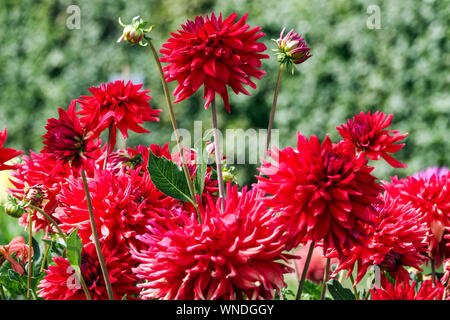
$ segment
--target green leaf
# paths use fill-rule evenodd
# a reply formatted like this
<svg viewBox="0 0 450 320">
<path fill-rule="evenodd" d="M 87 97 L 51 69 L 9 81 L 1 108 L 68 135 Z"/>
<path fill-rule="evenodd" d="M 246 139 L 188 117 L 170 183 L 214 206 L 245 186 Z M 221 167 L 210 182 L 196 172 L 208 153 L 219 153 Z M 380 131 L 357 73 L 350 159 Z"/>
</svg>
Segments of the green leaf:
<svg viewBox="0 0 450 320">
<path fill-rule="evenodd" d="M 148 171 L 152 181 L 158 190 L 168 196 L 185 202 L 189 202 L 193 203 L 194 200 L 191 198 L 188 184 L 185 175 L 180 166 L 164 157 L 157 157 L 150 149 L 149 158 Z"/>
<path fill-rule="evenodd" d="M 79 269 L 81 262 L 82 241 L 81 240 L 77 233 L 78 229 L 77 227 L 67 238 L 67 254 L 68 260 L 70 264 L 75 270 L 79 270 Z"/>
<path fill-rule="evenodd" d="M 304 284 L 303 290 L 302 293 L 302 298 L 306 300 L 318 300 L 320 299 L 321 291 L 321 286 L 310 281 L 311 280 L 306 280 Z"/>
<path fill-rule="evenodd" d="M 334 299 L 335 300 L 354 300 L 356 299 L 353 293 L 350 289 L 346 288 L 343 288 L 341 284 L 335 279 L 333 279 L 329 281 L 328 280 L 327 285 L 329 292 Z"/>
</svg>

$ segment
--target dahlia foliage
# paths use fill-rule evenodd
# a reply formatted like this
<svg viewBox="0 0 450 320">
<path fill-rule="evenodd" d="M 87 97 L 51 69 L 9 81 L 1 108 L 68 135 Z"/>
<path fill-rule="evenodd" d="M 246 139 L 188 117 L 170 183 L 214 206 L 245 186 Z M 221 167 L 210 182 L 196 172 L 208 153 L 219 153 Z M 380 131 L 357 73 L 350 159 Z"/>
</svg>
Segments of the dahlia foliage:
<svg viewBox="0 0 450 320">
<path fill-rule="evenodd" d="M 157 299 L 289 299 L 291 290 L 298 290 L 297 298 L 340 299 L 342 291 L 351 299 L 447 299 L 450 295 L 450 173 L 446 167 L 432 167 L 405 178 L 391 177 L 389 181 L 380 181 L 374 174 L 375 161 L 383 159 L 396 169 L 407 166 L 391 156 L 404 147 L 407 134 L 391 129 L 393 115 L 377 111 L 360 112 L 323 139 L 297 132 L 297 145 L 283 149 L 269 148 L 252 186 L 239 186 L 235 176 L 224 168 L 226 195 L 218 196 L 222 184 L 217 165 L 204 162 L 203 150 L 212 158 L 217 146 L 204 139 L 200 146 L 169 152 L 169 142 L 116 149 L 117 130 L 126 140 L 130 131 L 141 134 L 150 132 L 144 124 L 159 121 L 160 110 L 150 107 L 150 90 L 132 82 L 116 81 L 89 88 L 90 95 L 82 95 L 70 102 L 68 108 L 57 108 L 58 116 L 47 121 L 42 150 L 19 157 L 23 152 L 6 147 L 6 128 L 0 134 L 0 170 L 9 170 L 10 188 L 5 211 L 30 233 L 34 238 L 15 237 L 9 244 L 0 245 L 0 298 L 21 298 L 54 300 Z M 191 97 L 202 85 L 206 109 L 218 93 L 227 111 L 231 111 L 228 90 L 251 95 L 243 85 L 256 88 L 255 80 L 264 76 L 261 60 L 269 58 L 260 27 L 249 27 L 247 14 L 241 17 L 234 13 L 227 17 L 212 14 L 187 21 L 162 47 L 162 81 L 176 81 L 175 103 Z M 275 50 L 280 64 L 300 64 L 312 57 L 304 39 L 292 30 L 286 34 L 283 28 Z M 153 46 L 142 19 L 136 17 L 119 40 Z M 334 142 L 330 137 L 339 135 L 343 138 Z M 15 286 L 6 280 L 15 278 Z"/>
</svg>

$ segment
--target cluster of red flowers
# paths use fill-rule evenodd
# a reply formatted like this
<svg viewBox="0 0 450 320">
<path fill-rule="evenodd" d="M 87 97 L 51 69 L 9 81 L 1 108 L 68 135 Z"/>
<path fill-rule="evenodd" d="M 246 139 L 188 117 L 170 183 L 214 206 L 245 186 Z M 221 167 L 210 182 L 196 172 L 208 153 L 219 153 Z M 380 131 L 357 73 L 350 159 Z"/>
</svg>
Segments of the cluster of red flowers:
<svg viewBox="0 0 450 320">
<path fill-rule="evenodd" d="M 184 149 L 182 154 L 171 154 L 167 145 L 140 146 L 114 152 L 117 130 L 126 138 L 129 130 L 139 133 L 150 132 L 141 126 L 144 122 L 157 121 L 160 110 L 150 108 L 148 91 L 130 82 L 118 81 L 89 88 L 92 95 L 73 100 L 67 110 L 58 109 L 59 119 L 48 119 L 42 152 L 24 156 L 20 164 L 4 164 L 22 152 L 3 148 L 7 130 L 0 134 L 0 170 L 13 169 L 11 194 L 25 202 L 30 189 L 42 191 L 41 200 L 35 204 L 56 222 L 58 229 L 38 212 L 32 216 L 34 232 L 42 229 L 49 233 L 63 232 L 68 234 L 76 230 L 83 244 L 80 270 L 92 299 L 108 299 L 108 286 L 96 248 L 97 233 L 115 299 L 127 298 L 156 299 L 272 299 L 285 287 L 284 274 L 294 272 L 287 260 L 305 259 L 305 252 L 299 257 L 286 253 L 302 245 L 322 247 L 323 256 L 337 263 L 334 273 L 357 268 L 356 285 L 374 264 L 396 281 L 394 287 L 383 275 L 383 287 L 371 290 L 373 299 L 442 299 L 449 276 L 450 238 L 450 172 L 442 169 L 420 173 L 415 176 L 379 183 L 368 161 L 382 158 L 395 168 L 407 167 L 390 155 L 403 148 L 404 143 L 397 144 L 408 135 L 389 129 L 393 116 L 377 111 L 358 114 L 336 129 L 343 138 L 334 144 L 328 135 L 322 142 L 315 136 L 307 137 L 297 132 L 297 147 L 269 150 L 267 155 L 275 161 L 264 160 L 257 183 L 250 190 L 227 183 L 226 199 L 217 198 L 217 182 L 210 166 L 205 173 L 203 193 L 197 196 L 196 205 L 173 198 L 159 190 L 147 169 L 151 153 L 180 165 L 183 158 L 190 159 L 186 175 L 195 176 L 199 160 L 195 150 Z M 177 102 L 188 98 L 204 84 L 205 107 L 212 103 L 217 92 L 223 99 L 226 109 L 230 112 L 227 85 L 235 92 L 249 94 L 242 84 L 256 86 L 251 77 L 259 79 L 266 73 L 260 69 L 266 46 L 258 41 L 264 34 L 259 26 L 249 30 L 246 15 L 236 22 L 236 13 L 224 19 L 213 15 L 187 22 L 164 46 L 162 61 L 169 63 L 164 69 L 167 81 L 177 80 L 178 85 L 174 93 Z M 79 284 L 70 285 L 73 274 L 68 259 L 56 256 L 39 285 L 39 295 L 46 299 L 86 299 L 85 293 Z M 443 284 L 433 285 L 425 280 L 417 293 L 405 267 L 419 268 L 430 260 L 438 267 L 447 258 Z M 311 57 L 303 39 L 292 31 L 278 43 L 295 64 Z M 9 260 L 14 252 L 22 260 L 26 255 L 22 238 L 8 246 L 0 247 L 0 253 Z M 311 269 L 310 277 L 319 282 L 325 268 L 318 259 L 319 276 Z M 99 136 L 109 129 L 108 142 L 104 145 Z M 21 225 L 28 226 L 28 214 L 20 218 Z M 15 270 L 22 271 L 20 264 L 14 263 Z"/>
</svg>

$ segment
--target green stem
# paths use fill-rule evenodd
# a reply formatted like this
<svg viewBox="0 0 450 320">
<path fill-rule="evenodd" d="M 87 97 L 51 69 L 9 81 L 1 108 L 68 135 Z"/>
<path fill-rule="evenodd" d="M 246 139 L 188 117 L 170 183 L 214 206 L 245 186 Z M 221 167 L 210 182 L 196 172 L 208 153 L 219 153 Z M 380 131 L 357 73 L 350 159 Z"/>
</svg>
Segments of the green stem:
<svg viewBox="0 0 450 320">
<path fill-rule="evenodd" d="M 201 223 L 201 218 L 198 207 L 197 200 L 195 194 L 193 182 L 190 175 L 184 155 L 183 150 L 181 144 L 181 140 L 178 131 L 177 123 L 175 117 L 173 109 L 169 91 L 166 79 L 165 79 L 161 64 L 157 53 L 154 47 L 150 38 L 146 38 L 147 41 L 151 50 L 160 75 L 167 106 L 169 113 L 171 122 L 175 135 L 176 141 L 179 151 L 181 157 L 183 170 L 186 178 L 193 203 L 196 210 L 199 223 Z"/>
<path fill-rule="evenodd" d="M 92 232 L 94 243 L 96 249 L 97 255 L 102 272 L 106 287 L 108 295 L 109 300 L 114 300 L 114 296 L 112 288 L 109 277 L 109 275 L 101 249 L 100 242 L 98 237 L 92 205 L 84 167 L 81 171 L 82 176 L 83 184 L 85 192 L 88 209 L 89 213 L 90 221 Z"/>
<path fill-rule="evenodd" d="M 357 300 L 359 300 L 359 294 L 357 289 L 355 285 L 355 281 L 352 273 L 350 273 L 350 279 L 352 283 L 352 286 L 354 294 Z"/>
<path fill-rule="evenodd" d="M 299 283 L 299 285 L 296 296 L 296 300 L 301 300 L 301 297 L 305 281 L 306 281 L 306 277 L 309 266 L 314 248 L 315 244 L 315 241 L 313 241 L 310 246 L 309 249 L 308 253 L 304 266 L 302 273 L 301 279 Z"/>
<path fill-rule="evenodd" d="M 50 247 L 47 242 L 44 242 L 44 248 L 45 246 L 44 253 L 44 257 L 43 257 L 41 266 L 40 271 L 42 273 L 47 264 L 48 256 L 49 251 Z"/>
<path fill-rule="evenodd" d="M 328 280 L 329 275 L 330 263 L 331 258 L 327 258 L 326 262 L 326 266 L 322 283 L 322 288 L 320 298 L 320 300 L 324 300 L 327 288 L 327 286 L 326 284 Z"/>
<path fill-rule="evenodd" d="M 436 286 L 436 282 L 437 280 L 435 267 L 434 260 L 433 258 L 430 258 L 431 268 L 432 276 L 433 286 Z"/>
<path fill-rule="evenodd" d="M 219 192 L 219 196 L 221 199 L 222 212 L 224 209 L 224 202 L 225 196 L 223 179 L 222 170 L 222 158 L 221 147 L 218 132 L 217 115 L 216 111 L 215 98 L 211 102 L 212 124 L 213 124 L 214 134 L 215 156 L 216 160 L 217 172 Z"/>
<path fill-rule="evenodd" d="M 6 297 L 3 286 L 4 285 L 0 284 L 0 299 L 2 300 L 6 300 Z"/>
<path fill-rule="evenodd" d="M 56 221 L 49 215 L 46 212 L 40 208 L 30 204 L 28 204 L 27 207 L 36 211 L 43 215 L 58 231 L 60 236 L 66 241 L 67 241 L 67 237 L 66 235 L 58 225 Z"/>
<path fill-rule="evenodd" d="M 111 121 L 111 125 L 110 123 L 108 133 L 107 148 L 106 155 L 103 166 L 103 169 L 106 169 L 107 164 L 110 153 L 110 148 L 112 136 L 113 130 L 113 121 Z"/>
<path fill-rule="evenodd" d="M 273 99 L 272 107 L 269 120 L 267 135 L 266 145 L 265 152 L 267 153 L 268 149 L 269 151 L 271 137 L 271 133 L 273 125 L 274 119 L 277 103 L 281 81 L 282 74 L 284 69 L 284 65 L 283 62 L 280 66 L 278 74 L 277 83 L 276 81 L 275 91 Z"/>
<path fill-rule="evenodd" d="M 29 244 L 28 265 L 28 272 L 27 291 L 27 299 L 30 300 L 31 298 L 30 294 L 31 294 L 31 285 L 32 265 L 32 210 L 30 210 L 29 215 L 28 233 L 29 239 L 28 246 Z"/>
</svg>

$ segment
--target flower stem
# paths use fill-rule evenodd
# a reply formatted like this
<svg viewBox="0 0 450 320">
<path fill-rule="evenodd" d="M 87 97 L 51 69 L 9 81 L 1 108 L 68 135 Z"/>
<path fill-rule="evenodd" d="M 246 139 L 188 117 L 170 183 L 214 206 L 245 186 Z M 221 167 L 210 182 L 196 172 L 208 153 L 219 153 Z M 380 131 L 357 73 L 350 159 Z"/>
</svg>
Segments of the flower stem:
<svg viewBox="0 0 450 320">
<path fill-rule="evenodd" d="M 157 53 L 154 47 L 150 38 L 146 38 L 147 41 L 151 50 L 160 75 L 161 80 L 166 100 L 167 108 L 168 108 L 171 122 L 175 135 L 176 141 L 179 151 L 181 157 L 183 170 L 186 178 L 193 203 L 196 210 L 199 223 L 201 223 L 201 219 L 195 194 L 194 187 L 187 165 L 184 155 L 178 130 L 177 124 L 174 113 L 171 100 L 169 91 L 166 79 L 165 79 L 161 64 Z"/>
<path fill-rule="evenodd" d="M 3 286 L 4 285 L 0 284 L 0 300 L 6 300 L 6 297 Z"/>
<path fill-rule="evenodd" d="M 58 231 L 60 236 L 66 241 L 67 240 L 67 236 L 66 235 L 61 229 L 58 225 L 56 221 L 49 215 L 43 210 L 40 208 L 30 204 L 26 205 L 31 209 L 36 211 L 43 215 L 51 224 L 53 224 Z"/>
<path fill-rule="evenodd" d="M 40 272 L 44 272 L 43 271 L 47 264 L 48 255 L 50 247 L 47 242 L 44 242 L 45 249 L 44 250 L 44 256 L 42 260 L 40 271 Z"/>
<path fill-rule="evenodd" d="M 436 285 L 436 281 L 437 277 L 436 276 L 436 272 L 435 268 L 434 259 L 432 258 L 430 258 L 431 268 L 432 275 L 433 287 L 437 286 Z"/>
<path fill-rule="evenodd" d="M 352 273 L 350 273 L 350 279 L 352 283 L 352 286 L 354 294 L 357 300 L 359 300 L 359 294 L 355 285 L 355 281 Z"/>
<path fill-rule="evenodd" d="M 28 246 L 29 244 L 28 259 L 28 272 L 27 291 L 27 299 L 30 300 L 31 298 L 30 294 L 31 294 L 31 284 L 32 264 L 32 210 L 30 210 L 29 215 L 28 233 L 29 239 Z"/>
<path fill-rule="evenodd" d="M 296 300 L 301 300 L 301 297 L 305 281 L 306 281 L 306 277 L 309 266 L 314 248 L 315 244 L 315 241 L 312 241 L 311 245 L 310 245 L 308 253 L 304 266 L 302 273 L 301 279 L 299 283 L 299 285 L 296 296 Z"/>
<path fill-rule="evenodd" d="M 274 94 L 272 107 L 271 111 L 270 116 L 268 127 L 266 144 L 265 153 L 269 150 L 271 137 L 271 133 L 274 119 L 279 92 L 281 81 L 282 74 L 284 69 L 284 65 L 282 62 L 279 69 L 278 76 L 275 88 L 275 92 Z"/>
<path fill-rule="evenodd" d="M 109 127 L 108 134 L 107 148 L 106 155 L 103 166 L 103 169 L 106 169 L 107 164 L 108 160 L 111 150 L 110 151 L 112 135 L 113 131 L 113 123 L 111 120 L 111 123 Z"/>
<path fill-rule="evenodd" d="M 224 201 L 225 197 L 222 170 L 222 158 L 221 147 L 218 132 L 217 115 L 216 111 L 215 98 L 211 102 L 212 121 L 214 132 L 214 136 L 215 154 L 217 170 L 219 193 L 221 200 L 222 212 L 224 209 Z"/>
<path fill-rule="evenodd" d="M 109 300 L 114 300 L 114 296 L 111 285 L 108 272 L 101 249 L 100 242 L 98 237 L 92 205 L 90 195 L 86 178 L 85 170 L 83 167 L 81 171 L 86 198 L 89 213 L 90 221 L 92 232 L 94 243 L 96 249 L 97 255 L 100 265 L 105 283 L 108 295 Z"/>
<path fill-rule="evenodd" d="M 326 282 L 327 283 L 329 275 L 330 263 L 331 258 L 327 258 L 326 262 L 326 266 L 322 283 L 322 288 L 321 293 L 320 300 L 324 300 L 327 288 Z"/>
</svg>

